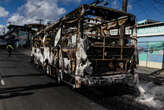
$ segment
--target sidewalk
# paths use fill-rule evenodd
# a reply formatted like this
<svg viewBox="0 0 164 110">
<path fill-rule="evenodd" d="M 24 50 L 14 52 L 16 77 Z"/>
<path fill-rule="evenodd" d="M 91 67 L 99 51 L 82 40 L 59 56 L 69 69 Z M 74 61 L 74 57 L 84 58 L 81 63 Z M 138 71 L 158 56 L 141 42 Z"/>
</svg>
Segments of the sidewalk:
<svg viewBox="0 0 164 110">
<path fill-rule="evenodd" d="M 158 69 L 152 68 L 140 67 L 136 67 L 138 68 L 134 71 L 137 73 L 138 73 L 139 77 L 140 80 L 144 81 L 153 82 L 160 85 L 164 84 L 164 69 Z"/>
<path fill-rule="evenodd" d="M 160 70 L 158 69 L 153 68 L 149 68 L 138 66 L 137 65 L 137 69 L 134 71 L 138 73 L 150 74 L 155 71 Z"/>
<path fill-rule="evenodd" d="M 164 77 L 164 69 L 148 68 L 144 67 L 139 67 L 139 65 L 135 71 L 137 73 L 141 74 L 154 75 L 159 75 Z"/>
</svg>

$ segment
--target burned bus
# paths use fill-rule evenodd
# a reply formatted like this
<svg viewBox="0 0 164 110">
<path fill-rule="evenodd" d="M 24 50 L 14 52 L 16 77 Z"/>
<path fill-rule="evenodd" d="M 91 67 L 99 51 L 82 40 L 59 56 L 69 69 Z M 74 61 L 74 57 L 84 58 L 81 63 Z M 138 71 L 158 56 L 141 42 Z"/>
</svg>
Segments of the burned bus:
<svg viewBox="0 0 164 110">
<path fill-rule="evenodd" d="M 51 49 L 50 51 L 52 44 L 51 46 L 51 42 L 54 40 L 51 40 L 51 37 L 45 33 L 44 29 L 42 30 L 37 33 L 36 34 L 32 39 L 32 43 L 31 58 L 31 62 L 32 62 L 38 67 L 40 68 L 38 69 L 44 70 L 46 70 L 46 65 L 47 67 L 48 62 L 50 62 L 50 58 L 51 54 L 50 56 Z M 48 67 L 47 70 L 48 73 L 46 74 L 49 74 L 49 71 L 48 72 L 49 69 Z M 43 71 L 45 72 L 46 72 L 46 71 Z"/>
<path fill-rule="evenodd" d="M 48 74 L 52 76 L 56 79 L 58 83 L 64 82 L 70 85 L 75 88 L 79 88 L 83 86 L 101 86 L 107 85 L 111 83 L 119 83 L 117 82 L 126 83 L 134 83 L 136 82 L 134 70 L 138 61 L 137 56 L 137 52 L 136 45 L 137 41 L 136 30 L 136 18 L 134 15 L 120 11 L 115 9 L 98 6 L 87 5 L 85 4 L 74 10 L 55 22 L 55 23 L 47 27 L 41 31 L 36 35 L 36 39 L 42 38 L 38 41 L 43 45 L 40 47 L 35 46 L 32 53 L 39 52 L 41 53 L 34 56 L 39 58 L 34 59 L 39 59 L 42 65 L 44 71 Z M 44 39 L 51 39 L 48 41 Z"/>
</svg>

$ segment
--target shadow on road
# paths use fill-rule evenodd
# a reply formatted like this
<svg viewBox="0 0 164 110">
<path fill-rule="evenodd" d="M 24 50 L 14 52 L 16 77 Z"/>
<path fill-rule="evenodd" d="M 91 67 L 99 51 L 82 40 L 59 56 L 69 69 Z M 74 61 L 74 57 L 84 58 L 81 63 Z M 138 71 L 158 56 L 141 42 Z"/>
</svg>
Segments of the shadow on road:
<svg viewBox="0 0 164 110">
<path fill-rule="evenodd" d="M 0 99 L 15 98 L 13 97 L 24 96 L 28 96 L 33 94 L 33 92 L 23 92 L 25 93 L 18 92 L 14 92 L 16 93 L 11 93 L 5 94 L 1 95 L 3 94 L 0 94 Z"/>
<path fill-rule="evenodd" d="M 155 75 L 153 76 L 157 75 L 160 75 L 162 71 L 163 73 L 164 69 L 164 68 L 157 70 L 150 73 L 150 75 Z"/>
<path fill-rule="evenodd" d="M 152 82 L 155 84 L 160 85 L 164 85 L 164 76 L 161 76 L 161 75 L 164 70 L 163 68 L 152 72 L 148 74 L 147 73 L 143 73 L 135 72 L 138 74 L 141 81 Z"/>
<path fill-rule="evenodd" d="M 6 78 L 15 77 L 26 77 L 37 76 L 35 77 L 40 76 L 45 76 L 45 74 L 36 74 L 32 73 L 34 74 L 30 73 L 32 74 L 27 74 L 19 75 L 21 74 L 17 75 L 2 75 L 2 78 Z"/>
<path fill-rule="evenodd" d="M 46 84 L 40 84 L 25 86 L 16 87 L 6 88 L 1 88 L 0 91 L 0 99 L 10 98 L 20 96 L 32 95 L 34 92 L 35 91 L 32 92 L 30 91 L 35 90 L 49 88 L 57 86 L 55 83 L 48 83 Z M 30 92 L 28 92 L 29 90 Z"/>
<path fill-rule="evenodd" d="M 46 84 L 40 84 L 25 86 L 15 87 L 7 88 L 3 88 L 0 90 L 0 94 L 5 93 L 12 93 L 13 91 L 13 93 L 17 92 L 21 92 L 26 91 L 35 90 L 49 88 L 57 86 L 55 83 L 48 83 Z"/>
<path fill-rule="evenodd" d="M 153 108 L 150 108 L 145 105 L 143 105 L 135 101 L 136 96 L 133 95 L 132 91 L 129 91 L 129 89 L 121 87 L 122 86 L 109 86 L 111 87 L 95 88 L 83 89 L 77 90 L 77 94 L 78 93 L 83 96 L 87 97 L 87 98 L 109 110 L 153 110 Z"/>
</svg>

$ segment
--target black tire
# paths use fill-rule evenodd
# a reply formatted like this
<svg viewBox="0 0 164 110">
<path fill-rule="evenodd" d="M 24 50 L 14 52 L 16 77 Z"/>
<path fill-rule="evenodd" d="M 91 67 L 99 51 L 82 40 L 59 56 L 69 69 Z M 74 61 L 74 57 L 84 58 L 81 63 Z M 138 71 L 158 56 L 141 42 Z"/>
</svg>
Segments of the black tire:
<svg viewBox="0 0 164 110">
<path fill-rule="evenodd" d="M 34 64 L 34 56 L 31 56 L 30 62 L 33 64 Z"/>
<path fill-rule="evenodd" d="M 56 80 L 58 85 L 63 85 L 63 77 L 61 72 L 57 73 L 57 75 Z"/>
<path fill-rule="evenodd" d="M 37 60 L 35 56 L 33 57 L 34 63 L 34 65 L 38 65 L 37 62 Z"/>
<path fill-rule="evenodd" d="M 62 61 L 63 61 L 63 55 L 62 55 L 62 52 L 60 48 L 59 53 L 60 55 L 59 55 L 58 64 L 57 65 L 58 65 L 58 69 L 59 69 L 58 72 L 56 73 L 57 74 L 57 77 L 56 80 L 58 85 L 63 85 L 63 73 L 62 72 L 63 72 L 63 63 L 61 64 L 61 67 L 60 67 L 60 58 L 62 58 Z M 60 69 L 59 68 L 60 68 Z"/>
<path fill-rule="evenodd" d="M 45 74 L 50 75 L 51 77 L 52 73 L 52 69 L 51 65 L 47 64 L 46 65 L 45 70 Z"/>
</svg>

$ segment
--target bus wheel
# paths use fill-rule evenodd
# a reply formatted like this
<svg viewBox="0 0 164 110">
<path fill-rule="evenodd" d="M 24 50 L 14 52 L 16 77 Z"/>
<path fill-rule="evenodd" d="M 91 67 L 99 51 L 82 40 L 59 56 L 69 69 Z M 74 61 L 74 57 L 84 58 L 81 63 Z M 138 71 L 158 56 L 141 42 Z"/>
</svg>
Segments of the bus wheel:
<svg viewBox="0 0 164 110">
<path fill-rule="evenodd" d="M 60 86 L 62 83 L 62 81 L 63 77 L 61 72 L 60 71 L 57 75 L 57 82 Z"/>
<path fill-rule="evenodd" d="M 52 75 L 52 69 L 50 65 L 48 64 L 46 64 L 45 71 L 46 74 L 51 75 Z"/>
<path fill-rule="evenodd" d="M 31 56 L 30 62 L 33 64 L 34 64 L 34 56 Z"/>
</svg>

